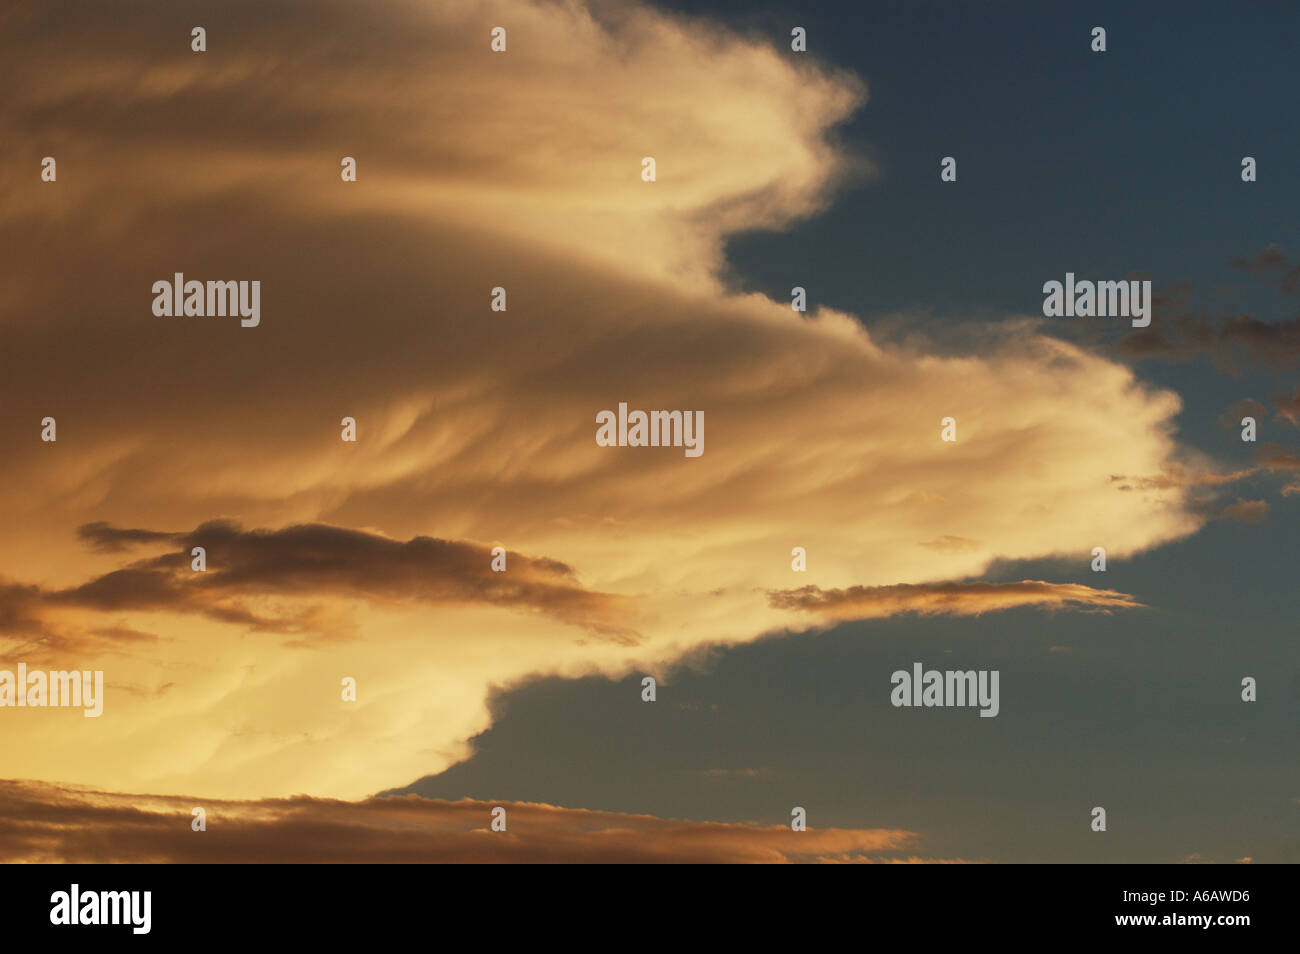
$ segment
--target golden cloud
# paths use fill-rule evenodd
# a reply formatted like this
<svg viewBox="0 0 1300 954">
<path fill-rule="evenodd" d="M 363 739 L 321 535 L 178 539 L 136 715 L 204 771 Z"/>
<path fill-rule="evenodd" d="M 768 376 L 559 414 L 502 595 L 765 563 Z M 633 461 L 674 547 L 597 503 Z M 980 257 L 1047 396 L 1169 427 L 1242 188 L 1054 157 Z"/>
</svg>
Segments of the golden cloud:
<svg viewBox="0 0 1300 954">
<path fill-rule="evenodd" d="M 923 585 L 978 575 L 992 560 L 1089 553 L 1131 554 L 1193 532 L 1204 520 L 1178 481 L 1119 492 L 1111 474 L 1169 474 L 1184 455 L 1172 436 L 1179 398 L 1143 385 L 1127 367 L 1041 334 L 1025 319 L 973 330 L 961 347 L 879 341 L 852 316 L 728 291 L 719 277 L 726 235 L 813 215 L 860 165 L 835 144 L 834 127 L 866 100 L 863 83 L 761 39 L 632 4 L 339 2 L 176 4 L 144 26 L 58 0 L 6 14 L 6 68 L 24 71 L 0 119 L 0 135 L 58 158 L 58 182 L 41 183 L 35 159 L 20 149 L 0 161 L 0 238 L 10 267 L 0 300 L 0 345 L 10 362 L 0 385 L 0 524 L 7 652 L 34 646 L 68 667 L 106 669 L 104 716 L 35 709 L 1 711 L 0 760 L 17 776 L 132 791 L 188 791 L 235 799 L 301 793 L 354 799 L 445 768 L 469 754 L 467 740 L 490 725 L 489 693 L 531 676 L 662 672 L 691 650 L 809 626 L 805 610 L 763 596 L 806 583 L 823 591 Z M 262 324 L 249 330 L 228 319 L 154 317 L 150 287 L 173 276 L 262 281 Z M 595 415 L 619 404 L 705 412 L 704 452 L 596 446 Z M 168 528 L 222 526 L 270 528 L 193 580 L 182 565 L 121 565 L 121 549 L 175 543 Z M 420 540 L 456 541 L 471 562 L 496 545 L 547 563 L 513 562 L 504 582 L 412 576 L 411 554 Z M 310 526 L 365 544 L 326 573 L 269 544 Z M 442 598 L 460 585 L 514 587 L 527 598 Z M 1083 606 L 1125 596 L 1076 596 L 1022 594 L 1023 603 Z M 189 28 L 207 23 L 209 52 L 190 53 Z M 508 52 L 490 53 L 489 30 L 508 27 Z M 339 180 L 341 157 L 357 158 L 358 182 Z M 58 442 L 39 440 L 43 417 L 58 419 Z M 356 418 L 358 442 L 340 441 L 342 417 Z M 357 679 L 358 702 L 340 701 L 342 678 Z M 794 546 L 807 550 L 807 575 L 790 570 Z M 640 181 L 645 155 L 657 158 L 658 181 Z M 957 442 L 939 440 L 945 416 L 957 418 Z M 508 311 L 489 310 L 496 286 L 508 289 Z M 264 639 L 268 621 L 296 639 Z"/>
<path fill-rule="evenodd" d="M 566 808 L 534 803 L 451 802 L 411 796 L 373 798 L 352 802 L 301 796 L 250 801 L 218 801 L 172 796 L 127 795 L 0 780 L 0 863 L 94 863 L 745 863 L 886 860 L 902 851 L 915 852 L 916 834 L 901 829 L 813 829 L 795 832 L 786 825 L 737 824 L 663 819 L 651 816 Z M 505 808 L 506 831 L 491 831 L 492 809 Z M 204 809 L 205 831 L 193 831 L 195 807 Z"/>
<path fill-rule="evenodd" d="M 1030 606 L 1039 608 L 1088 610 L 1105 612 L 1138 607 L 1142 605 L 1128 594 L 1082 585 L 1026 580 L 1011 583 L 955 582 L 927 584 L 910 584 L 825 590 L 812 586 L 770 593 L 769 601 L 778 608 L 804 610 L 832 620 L 864 620 L 904 614 L 965 616 Z"/>
</svg>

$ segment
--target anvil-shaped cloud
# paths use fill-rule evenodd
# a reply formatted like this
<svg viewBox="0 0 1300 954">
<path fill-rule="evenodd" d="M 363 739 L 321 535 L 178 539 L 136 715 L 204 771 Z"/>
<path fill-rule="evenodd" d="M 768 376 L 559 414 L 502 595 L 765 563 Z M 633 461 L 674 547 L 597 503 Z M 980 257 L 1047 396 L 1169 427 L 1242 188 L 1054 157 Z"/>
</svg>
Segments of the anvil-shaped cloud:
<svg viewBox="0 0 1300 954">
<path fill-rule="evenodd" d="M 0 760 L 7 774 L 121 790 L 190 792 L 213 797 L 362 796 L 446 768 L 489 723 L 489 691 L 537 673 L 660 672 L 687 651 L 819 622 L 774 591 L 929 584 L 977 575 L 994 558 L 1133 553 L 1192 532 L 1200 523 L 1180 485 L 1119 492 L 1110 476 L 1163 474 L 1182 456 L 1171 434 L 1178 397 L 1144 387 L 1127 367 L 1041 335 L 1022 319 L 971 333 L 961 348 L 877 341 L 853 316 L 728 292 L 718 277 L 725 235 L 813 215 L 858 165 L 834 144 L 833 128 L 866 100 L 865 85 L 774 43 L 633 5 L 527 2 L 233 3 L 178 3 L 145 26 L 120 27 L 112 5 L 22 4 L 5 12 L 1 136 L 30 146 L 1 160 L 0 232 L 10 275 L 0 293 L 1 400 L 0 573 L 9 583 L 3 659 L 41 653 L 62 667 L 107 670 L 104 716 L 36 709 L 1 711 Z M 421 539 L 451 541 L 473 560 L 498 544 L 518 555 L 505 574 L 534 599 L 478 598 L 493 581 L 476 566 L 465 589 L 410 591 L 404 555 Z M 262 323 L 153 316 L 150 286 L 173 276 L 262 281 Z M 704 411 L 706 452 L 596 446 L 595 415 L 626 400 L 634 407 Z M 211 551 L 210 581 L 184 581 L 181 551 L 206 526 L 252 547 L 287 543 L 291 528 L 315 527 L 337 562 L 322 575 L 318 550 L 285 548 L 269 563 L 261 550 Z M 158 599 L 109 601 L 112 583 L 159 584 Z M 207 26 L 208 52 L 190 52 L 190 27 Z M 40 156 L 58 159 L 57 182 L 39 181 Z M 508 28 L 507 53 L 490 51 L 492 27 Z M 357 159 L 358 182 L 340 181 L 341 157 Z M 57 443 L 39 440 L 43 417 L 57 418 Z M 342 417 L 356 418 L 359 441 L 340 441 Z M 340 701 L 342 678 L 357 679 L 358 702 Z M 806 548 L 807 573 L 791 572 L 791 548 Z M 642 157 L 657 158 L 657 182 L 641 181 Z M 939 440 L 945 416 L 957 418 L 957 442 Z M 508 310 L 490 310 L 492 288 L 507 289 Z M 248 543 L 220 519 L 264 532 Z"/>
</svg>

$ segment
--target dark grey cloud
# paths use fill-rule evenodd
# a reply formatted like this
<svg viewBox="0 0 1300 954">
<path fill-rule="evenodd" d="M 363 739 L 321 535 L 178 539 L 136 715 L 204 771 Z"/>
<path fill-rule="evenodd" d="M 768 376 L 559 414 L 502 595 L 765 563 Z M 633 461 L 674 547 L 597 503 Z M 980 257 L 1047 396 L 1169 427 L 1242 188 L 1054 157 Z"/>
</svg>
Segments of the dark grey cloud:
<svg viewBox="0 0 1300 954">
<path fill-rule="evenodd" d="M 1288 295 L 1300 294 L 1300 264 L 1290 260 L 1279 246 L 1271 244 L 1252 257 L 1236 256 L 1231 261 L 1232 267 L 1252 277 L 1266 282 Z"/>
<path fill-rule="evenodd" d="M 1252 367 L 1279 370 L 1291 367 L 1300 356 L 1300 314 L 1273 320 L 1264 320 L 1247 313 L 1238 313 L 1225 316 L 1194 305 L 1194 287 L 1189 282 L 1180 282 L 1156 290 L 1153 302 L 1153 320 L 1150 327 L 1128 332 L 1118 339 L 1114 347 L 1121 356 L 1133 359 L 1162 359 L 1174 361 L 1188 361 L 1205 354 L 1222 370 L 1233 373 Z M 1289 297 L 1300 291 L 1300 265 L 1293 262 L 1274 244 L 1249 258 L 1239 256 L 1230 261 L 1234 268 Z"/>
</svg>

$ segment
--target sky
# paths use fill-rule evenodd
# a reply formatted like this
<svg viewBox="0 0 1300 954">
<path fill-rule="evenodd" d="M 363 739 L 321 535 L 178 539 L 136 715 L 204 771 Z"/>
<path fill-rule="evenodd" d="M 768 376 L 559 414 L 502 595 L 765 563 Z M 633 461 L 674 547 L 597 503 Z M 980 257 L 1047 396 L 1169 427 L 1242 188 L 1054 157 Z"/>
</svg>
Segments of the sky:
<svg viewBox="0 0 1300 954">
<path fill-rule="evenodd" d="M 0 241 L 7 267 L 0 293 L 0 668 L 103 671 L 103 711 L 0 706 L 0 859 L 7 861 L 651 861 L 1292 862 L 1300 860 L 1300 658 L 1295 641 L 1294 542 L 1300 533 L 1299 131 L 1279 114 L 1294 83 L 1298 13 L 1281 6 L 859 3 L 312 2 L 78 6 L 59 0 L 0 12 Z M 1066 277 L 1152 282 L 1151 326 L 1110 318 L 1044 318 L 1043 284 Z M 893 705 L 891 675 L 914 666 L 1000 673 L 999 713 Z M 600 446 L 596 414 L 619 406 L 703 412 L 702 449 Z M 188 279 L 260 281 L 260 320 L 156 314 L 152 284 Z"/>
</svg>

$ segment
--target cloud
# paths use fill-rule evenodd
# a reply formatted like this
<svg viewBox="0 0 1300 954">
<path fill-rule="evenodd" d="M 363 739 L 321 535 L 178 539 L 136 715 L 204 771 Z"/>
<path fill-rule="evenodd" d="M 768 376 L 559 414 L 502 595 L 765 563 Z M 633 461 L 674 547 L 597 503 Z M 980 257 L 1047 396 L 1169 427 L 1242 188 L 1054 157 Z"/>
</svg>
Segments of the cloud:
<svg viewBox="0 0 1300 954">
<path fill-rule="evenodd" d="M 1266 471 L 1285 472 L 1300 470 L 1300 453 L 1294 450 L 1272 442 L 1259 443 L 1258 453 L 1261 459 L 1261 465 Z"/>
<path fill-rule="evenodd" d="M 1254 417 L 1258 420 L 1267 416 L 1268 412 L 1268 406 L 1252 398 L 1245 398 L 1231 404 L 1220 418 L 1220 422 L 1225 428 L 1232 430 L 1240 428 L 1242 418 L 1248 416 Z"/>
<path fill-rule="evenodd" d="M 1225 471 L 1218 470 L 1206 462 L 1199 462 L 1193 466 L 1176 464 L 1168 467 L 1160 474 L 1147 476 L 1112 475 L 1110 479 L 1119 492 L 1143 492 L 1155 489 L 1181 489 L 1187 493 L 1185 506 L 1207 520 L 1227 518 L 1253 523 L 1262 522 L 1268 511 L 1267 501 L 1244 502 L 1239 497 L 1235 504 L 1223 502 L 1223 496 L 1234 485 L 1260 474 L 1265 468 L 1257 466 Z"/>
<path fill-rule="evenodd" d="M 1236 503 L 1224 506 L 1220 514 L 1224 518 L 1250 524 L 1262 524 L 1267 516 L 1269 508 L 1268 502 L 1263 500 L 1246 501 L 1239 499 Z"/>
<path fill-rule="evenodd" d="M 980 548 L 980 542 L 949 535 L 945 535 L 930 541 L 922 542 L 921 546 L 938 550 L 974 550 Z"/>
<path fill-rule="evenodd" d="M 1274 284 L 1278 289 L 1287 294 L 1300 294 L 1300 263 L 1292 262 L 1278 245 L 1271 244 L 1249 259 L 1242 256 L 1233 257 L 1231 266 L 1253 277 Z"/>
<path fill-rule="evenodd" d="M 1043 608 L 1101 611 L 1136 608 L 1142 606 L 1133 597 L 1123 593 L 1075 584 L 1025 580 L 1011 583 L 957 582 L 913 585 L 905 584 L 825 590 L 812 586 L 770 593 L 769 598 L 774 606 L 814 613 L 825 618 L 839 621 L 872 619 L 902 614 L 967 616 L 1028 606 Z"/>
<path fill-rule="evenodd" d="M 70 0 L 27 6 L 7 24 L 7 63 L 29 81 L 9 123 L 31 140 L 45 142 L 70 171 L 58 185 L 68 199 L 83 200 L 121 174 L 150 175 L 148 197 L 170 202 L 262 191 L 298 217 L 373 211 L 424 218 L 434 215 L 644 274 L 706 282 L 721 265 L 721 236 L 744 227 L 777 227 L 824 207 L 834 185 L 863 166 L 833 147 L 826 130 L 866 100 L 860 79 L 713 27 L 633 4 L 471 0 L 453 5 L 387 0 L 364 14 L 343 0 L 284 0 L 271 15 L 258 0 L 230 0 L 217 10 L 195 1 L 171 4 L 166 14 L 125 28 L 106 12 L 89 16 Z M 10 215 L 33 215 L 51 195 L 21 191 Z M 358 159 L 358 187 L 343 192 L 337 170 L 345 153 Z M 207 54 L 191 53 L 189 30 L 200 12 L 210 40 Z M 662 181 L 652 190 L 640 182 L 641 159 L 654 154 Z M 507 25 L 508 53 L 494 55 L 488 44 L 493 25 Z M 367 28 L 342 45 L 333 38 L 350 25 Z M 167 175 L 179 167 L 205 166 L 203 175 Z"/>
<path fill-rule="evenodd" d="M 1300 353 L 1300 318 L 1266 321 L 1243 313 L 1217 322 L 1201 314 L 1183 313 L 1164 316 L 1159 326 L 1128 333 L 1116 342 L 1118 354 L 1136 358 L 1160 357 L 1172 360 L 1188 361 L 1200 354 L 1207 354 L 1224 370 L 1234 372 L 1243 364 L 1278 370 L 1287 368 Z"/>
<path fill-rule="evenodd" d="M 233 521 L 208 521 L 187 534 L 116 528 L 101 522 L 80 527 L 79 536 L 100 551 L 115 553 L 134 545 L 164 542 L 179 549 L 133 563 L 61 591 L 14 584 L 0 587 L 0 633 L 33 631 L 49 638 L 56 630 L 47 618 L 66 608 L 94 611 L 167 611 L 200 614 L 262 632 L 332 634 L 330 617 L 313 604 L 262 616 L 248 608 L 249 598 L 262 594 L 295 600 L 331 597 L 387 603 L 416 602 L 433 606 L 487 604 L 541 612 L 599 635 L 634 642 L 636 634 L 625 624 L 633 609 L 629 599 L 583 590 L 571 568 L 555 561 L 505 552 L 503 570 L 493 570 L 494 557 L 489 547 L 423 536 L 400 542 L 379 535 L 319 524 L 298 525 L 275 530 L 246 530 Z M 143 635 L 122 626 L 96 630 L 99 636 L 135 641 Z M 204 547 L 207 570 L 195 572 L 190 559 L 193 547 Z"/>
<path fill-rule="evenodd" d="M 1189 361 L 1202 354 L 1209 356 L 1218 367 L 1235 374 L 1242 365 L 1277 370 L 1288 369 L 1300 355 L 1300 315 L 1269 322 L 1241 312 L 1224 317 L 1214 316 L 1192 304 L 1193 289 L 1190 283 L 1178 283 L 1156 292 L 1153 303 L 1154 318 L 1151 327 L 1126 333 L 1115 342 L 1116 353 L 1124 357 L 1139 359 L 1159 358 L 1178 361 Z M 1251 258 L 1237 257 L 1230 262 L 1233 267 L 1288 296 L 1300 293 L 1300 264 L 1292 263 L 1277 246 L 1269 246 Z"/>
<path fill-rule="evenodd" d="M 887 860 L 901 852 L 915 853 L 917 834 L 900 829 L 810 829 L 796 833 L 786 825 L 735 824 L 679 820 L 527 803 L 431 800 L 411 795 L 348 802 L 304 796 L 250 801 L 211 800 L 176 796 L 127 795 L 0 780 L 0 862 L 104 864 L 109 863 L 700 863 L 778 863 L 831 860 Z M 490 831 L 491 810 L 505 807 L 507 831 Z M 192 832 L 193 808 L 205 809 L 207 830 Z"/>
<path fill-rule="evenodd" d="M 1119 557 L 1193 534 L 1206 520 L 1181 482 L 1118 488 L 1111 474 L 1161 475 L 1190 464 L 1175 438 L 1179 397 L 1141 382 L 1130 367 L 1037 332 L 1026 319 L 972 328 L 962 341 L 887 343 L 844 312 L 793 313 L 788 303 L 728 291 L 720 277 L 727 236 L 813 216 L 862 165 L 836 143 L 836 127 L 867 99 L 863 82 L 766 40 L 635 4 L 340 2 L 174 4 L 145 24 L 58 0 L 24 5 L 6 21 L 4 66 L 19 76 L 0 121 L 4 141 L 37 142 L 60 162 L 58 182 L 42 183 L 27 152 L 0 157 L 0 240 L 9 268 L 0 296 L 0 344 L 9 360 L 0 390 L 3 617 L 19 642 L 77 668 L 105 667 L 109 687 L 101 720 L 32 709 L 6 713 L 0 760 L 36 777 L 120 790 L 185 791 L 235 798 L 298 793 L 355 798 L 446 769 L 490 723 L 490 693 L 533 676 L 662 672 L 694 651 L 807 625 L 807 611 L 763 596 L 791 587 L 790 550 L 807 549 L 808 580 L 825 592 L 977 577 L 990 563 L 1085 551 L 1100 539 Z M 173 276 L 262 281 L 262 323 L 153 316 L 151 283 Z M 595 415 L 624 401 L 636 408 L 704 411 L 704 453 L 596 446 Z M 202 528 L 211 570 L 196 580 L 173 554 L 122 562 L 121 553 L 196 540 L 156 536 L 171 526 Z M 486 545 L 523 555 L 500 580 L 482 577 Z M 189 52 L 193 23 L 208 26 L 208 53 Z M 490 52 L 489 29 L 508 26 L 508 53 Z M 342 156 L 358 159 L 358 182 L 338 179 Z M 43 417 L 58 419 L 58 442 L 39 440 Z M 340 441 L 342 417 L 357 419 L 357 442 Z M 657 182 L 639 179 L 645 155 L 658 159 Z M 945 416 L 957 417 L 957 442 L 939 439 Z M 496 286 L 509 292 L 506 312 L 489 309 Z M 355 705 L 339 698 L 346 677 L 359 684 Z"/>
<path fill-rule="evenodd" d="M 1300 388 L 1294 394 L 1275 396 L 1272 401 L 1278 411 L 1278 415 L 1294 426 L 1300 426 Z"/>
<path fill-rule="evenodd" d="M 97 521 L 78 528 L 78 537 L 100 552 L 113 553 L 120 552 L 136 545 L 147 543 L 176 542 L 178 534 L 138 529 L 125 529 L 115 528 L 103 521 Z"/>
<path fill-rule="evenodd" d="M 1229 519 L 1252 524 L 1262 523 L 1267 517 L 1269 506 L 1266 500 L 1247 501 L 1237 496 L 1235 504 L 1223 499 L 1233 486 L 1251 478 L 1300 469 L 1300 455 L 1278 444 L 1267 442 L 1257 445 L 1258 464 L 1234 470 L 1219 470 L 1208 462 L 1200 461 L 1192 465 L 1175 464 L 1156 475 L 1144 476 L 1112 475 L 1110 479 L 1119 492 L 1140 492 L 1156 489 L 1183 489 L 1187 494 L 1185 506 L 1207 520 Z M 1232 427 L 1239 427 L 1239 414 L 1262 414 L 1264 407 L 1248 399 L 1237 403 L 1220 422 Z M 1291 484 L 1281 487 L 1282 497 L 1293 495 Z"/>
</svg>

